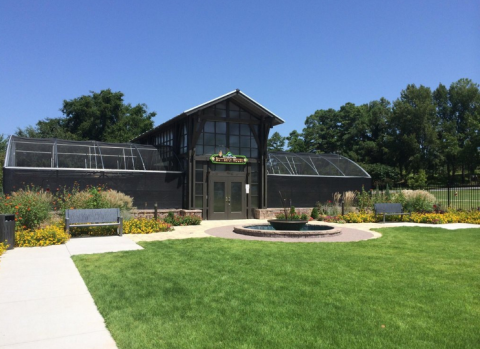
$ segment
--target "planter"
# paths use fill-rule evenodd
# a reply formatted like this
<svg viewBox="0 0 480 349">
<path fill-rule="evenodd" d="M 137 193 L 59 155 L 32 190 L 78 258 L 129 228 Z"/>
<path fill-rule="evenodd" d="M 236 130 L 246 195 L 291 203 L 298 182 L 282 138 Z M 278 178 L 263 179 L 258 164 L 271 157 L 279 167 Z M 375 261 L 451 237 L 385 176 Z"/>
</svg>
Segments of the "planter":
<svg viewBox="0 0 480 349">
<path fill-rule="evenodd" d="M 308 220 L 268 220 L 269 223 L 273 226 L 275 230 L 295 231 L 299 231 L 307 224 Z"/>
</svg>

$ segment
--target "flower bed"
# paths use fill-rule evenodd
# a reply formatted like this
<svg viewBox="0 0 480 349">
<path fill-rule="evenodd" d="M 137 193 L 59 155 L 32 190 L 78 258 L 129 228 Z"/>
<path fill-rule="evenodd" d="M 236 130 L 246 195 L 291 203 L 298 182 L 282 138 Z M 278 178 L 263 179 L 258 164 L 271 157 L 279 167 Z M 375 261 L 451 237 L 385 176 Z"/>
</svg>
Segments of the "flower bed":
<svg viewBox="0 0 480 349">
<path fill-rule="evenodd" d="M 480 211 L 450 211 L 443 213 L 414 213 L 410 216 L 403 216 L 403 222 L 423 223 L 434 224 L 457 223 L 463 223 L 480 224 Z M 358 212 L 360 213 L 351 213 L 341 216 L 325 216 L 319 218 L 324 221 L 327 222 L 364 223 L 373 223 L 382 221 L 383 219 L 381 215 L 376 216 L 372 213 Z M 398 222 L 402 221 L 402 216 L 389 216 L 390 221 Z"/>
<path fill-rule="evenodd" d="M 44 228 L 33 230 L 20 230 L 15 233 L 15 247 L 29 247 L 42 246 L 57 245 L 62 244 L 66 242 L 70 239 L 70 235 L 64 232 L 63 228 L 56 226 L 52 225 Z"/>
</svg>

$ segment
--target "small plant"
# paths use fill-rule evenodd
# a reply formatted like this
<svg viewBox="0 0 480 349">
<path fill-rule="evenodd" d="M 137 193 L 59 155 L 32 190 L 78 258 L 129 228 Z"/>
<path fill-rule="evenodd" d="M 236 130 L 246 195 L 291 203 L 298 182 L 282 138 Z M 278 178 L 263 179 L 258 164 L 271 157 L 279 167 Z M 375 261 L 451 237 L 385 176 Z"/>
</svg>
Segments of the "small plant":
<svg viewBox="0 0 480 349">
<path fill-rule="evenodd" d="M 317 207 L 315 207 L 312 209 L 311 216 L 310 214 L 311 218 L 313 218 L 315 220 L 317 220 L 319 217 L 319 213 Z"/>
<path fill-rule="evenodd" d="M 170 224 L 160 220 L 141 218 L 135 219 L 129 220 L 124 222 L 124 234 L 148 234 L 152 233 L 161 232 L 172 231 L 171 224 Z"/>
</svg>

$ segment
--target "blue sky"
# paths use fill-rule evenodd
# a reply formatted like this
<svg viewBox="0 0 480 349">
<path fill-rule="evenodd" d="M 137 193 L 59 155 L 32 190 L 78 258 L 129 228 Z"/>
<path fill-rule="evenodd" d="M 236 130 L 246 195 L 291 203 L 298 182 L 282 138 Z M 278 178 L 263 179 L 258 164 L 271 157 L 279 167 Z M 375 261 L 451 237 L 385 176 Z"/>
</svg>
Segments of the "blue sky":
<svg viewBox="0 0 480 349">
<path fill-rule="evenodd" d="M 465 77 L 480 84 L 480 3 L 476 1 L 322 1 L 283 0 L 201 1 L 112 1 L 47 1 L 1 0 L 0 5 L 0 132 L 7 135 L 47 117 L 59 117 L 63 101 L 108 88 L 125 93 L 125 101 L 133 104 L 146 103 L 151 111 L 157 111 L 156 126 L 187 109 L 238 88 L 284 119 L 286 123 L 274 129 L 285 136 L 294 129 L 301 131 L 306 117 L 319 109 L 337 108 L 348 102 L 362 104 L 384 97 L 393 101 L 408 84 L 424 85 L 435 89 L 440 82 L 446 85 Z"/>
</svg>

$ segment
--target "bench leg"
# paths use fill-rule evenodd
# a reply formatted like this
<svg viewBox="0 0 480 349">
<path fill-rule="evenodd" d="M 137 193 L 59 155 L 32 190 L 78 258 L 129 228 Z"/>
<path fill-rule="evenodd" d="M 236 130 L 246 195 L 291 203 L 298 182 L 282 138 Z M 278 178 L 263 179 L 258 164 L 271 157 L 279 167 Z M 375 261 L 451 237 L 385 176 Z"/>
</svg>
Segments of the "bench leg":
<svg viewBox="0 0 480 349">
<path fill-rule="evenodd" d="M 123 235 L 123 217 L 120 217 L 119 220 L 120 225 L 118 226 L 117 231 L 118 235 L 121 236 Z"/>
</svg>

